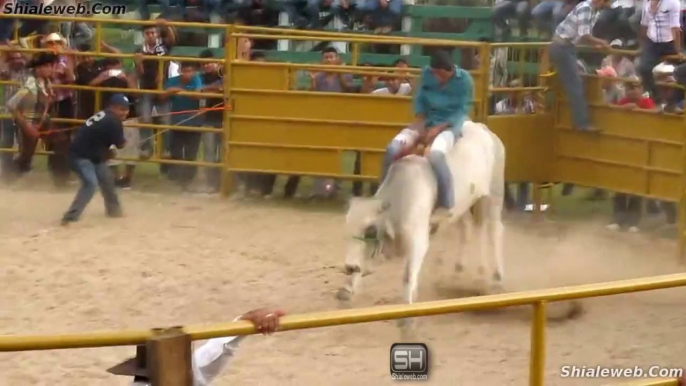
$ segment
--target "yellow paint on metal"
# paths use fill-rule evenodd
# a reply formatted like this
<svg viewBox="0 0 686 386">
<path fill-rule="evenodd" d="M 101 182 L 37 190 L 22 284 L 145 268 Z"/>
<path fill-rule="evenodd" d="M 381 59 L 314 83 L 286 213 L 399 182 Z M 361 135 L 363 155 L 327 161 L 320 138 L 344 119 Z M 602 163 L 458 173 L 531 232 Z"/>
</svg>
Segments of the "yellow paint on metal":
<svg viewBox="0 0 686 386">
<path fill-rule="evenodd" d="M 284 74 L 283 66 L 279 66 L 261 65 L 253 63 L 240 61 L 237 61 L 231 64 L 230 82 L 232 88 L 272 90 L 281 90 L 286 91 L 289 87 L 289 79 Z"/>
<path fill-rule="evenodd" d="M 545 356 L 546 352 L 545 348 L 546 340 L 546 303 L 542 301 L 533 304 L 533 314 L 531 328 L 530 376 L 530 386 L 543 386 L 545 374 Z"/>
<path fill-rule="evenodd" d="M 536 304 L 542 302 L 551 302 L 621 294 L 686 286 L 686 273 L 668 275 L 559 288 L 520 292 L 467 298 L 382 306 L 344 310 L 338 310 L 281 317 L 281 331 L 296 330 L 406 318 L 417 317 Z M 95 347 L 103 347 L 141 344 L 152 335 L 152 330 L 124 331 L 97 332 L 63 335 L 25 336 L 0 336 L 0 352 L 27 351 Z M 194 340 L 203 340 L 219 337 L 254 334 L 259 333 L 250 322 L 240 321 L 206 325 L 187 326 L 183 329 Z"/>
<path fill-rule="evenodd" d="M 530 115 L 488 116 L 487 125 L 501 140 L 505 146 L 507 162 L 506 167 L 506 180 L 513 181 L 545 182 L 553 180 L 554 164 L 554 150 L 552 146 L 554 139 L 554 130 L 551 130 L 552 122 L 552 114 L 532 114 Z"/>
</svg>

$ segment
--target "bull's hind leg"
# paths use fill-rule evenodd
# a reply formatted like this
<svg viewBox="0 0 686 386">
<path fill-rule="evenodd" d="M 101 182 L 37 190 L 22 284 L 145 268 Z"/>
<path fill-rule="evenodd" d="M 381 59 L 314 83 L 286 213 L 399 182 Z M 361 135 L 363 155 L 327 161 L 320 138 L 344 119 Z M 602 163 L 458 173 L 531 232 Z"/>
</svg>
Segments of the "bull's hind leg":
<svg viewBox="0 0 686 386">
<path fill-rule="evenodd" d="M 492 253 L 495 263 L 495 269 L 493 273 L 493 280 L 500 283 L 504 278 L 504 265 L 503 248 L 504 226 L 502 223 L 502 200 L 498 201 L 496 198 L 488 197 L 488 215 L 487 216 L 489 241 L 493 250 Z"/>
<path fill-rule="evenodd" d="M 471 238 L 473 223 L 471 212 L 467 211 L 460 219 L 457 224 L 458 232 L 458 244 L 456 249 L 456 253 L 455 272 L 462 272 L 464 268 L 464 261 L 466 246 Z"/>
<path fill-rule="evenodd" d="M 487 251 L 489 247 L 488 243 L 487 232 L 488 231 L 486 223 L 488 214 L 489 205 L 486 197 L 481 197 L 476 202 L 474 206 L 474 223 L 477 230 L 479 241 L 479 253 L 480 259 L 478 267 L 478 274 L 483 277 L 491 270 L 490 264 Z"/>
</svg>

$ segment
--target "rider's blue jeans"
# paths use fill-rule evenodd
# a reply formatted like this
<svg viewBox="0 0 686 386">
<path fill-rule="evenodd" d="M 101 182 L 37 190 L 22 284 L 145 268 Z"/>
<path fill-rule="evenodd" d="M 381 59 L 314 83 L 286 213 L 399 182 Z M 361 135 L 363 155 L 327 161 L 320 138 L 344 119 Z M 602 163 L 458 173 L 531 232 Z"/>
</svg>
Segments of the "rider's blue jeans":
<svg viewBox="0 0 686 386">
<path fill-rule="evenodd" d="M 442 149 L 441 147 L 452 146 L 455 140 L 455 136 L 449 131 L 445 131 L 438 136 L 432 146 L 428 159 L 431 165 L 437 180 L 438 190 L 438 207 L 451 208 L 454 206 L 454 196 L 452 175 L 445 157 L 448 149 Z M 392 140 L 387 147 L 383 160 L 381 174 L 381 184 L 385 180 L 387 173 L 395 159 L 405 146 L 417 138 L 410 134 L 409 129 L 405 129 Z M 445 146 L 441 142 L 446 142 Z"/>
</svg>

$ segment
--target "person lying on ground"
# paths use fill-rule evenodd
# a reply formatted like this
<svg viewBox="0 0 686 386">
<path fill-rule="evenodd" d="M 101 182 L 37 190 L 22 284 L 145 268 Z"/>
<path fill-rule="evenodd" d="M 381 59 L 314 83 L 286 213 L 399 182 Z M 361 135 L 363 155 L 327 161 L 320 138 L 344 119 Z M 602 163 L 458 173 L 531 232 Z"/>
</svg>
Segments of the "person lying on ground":
<svg viewBox="0 0 686 386">
<path fill-rule="evenodd" d="M 212 339 L 194 349 L 192 357 L 193 386 L 206 386 L 211 384 L 226 368 L 238 349 L 239 345 L 246 336 L 232 336 Z M 112 374 L 134 377 L 131 386 L 150 386 L 151 382 L 147 362 L 146 345 L 139 345 L 137 349 L 137 355 L 107 370 Z M 280 318 L 287 314 L 282 310 L 272 310 L 264 308 L 259 308 L 248 312 L 238 317 L 234 321 L 244 320 L 252 323 L 258 331 L 264 335 L 269 335 L 277 331 L 280 326 Z"/>
</svg>

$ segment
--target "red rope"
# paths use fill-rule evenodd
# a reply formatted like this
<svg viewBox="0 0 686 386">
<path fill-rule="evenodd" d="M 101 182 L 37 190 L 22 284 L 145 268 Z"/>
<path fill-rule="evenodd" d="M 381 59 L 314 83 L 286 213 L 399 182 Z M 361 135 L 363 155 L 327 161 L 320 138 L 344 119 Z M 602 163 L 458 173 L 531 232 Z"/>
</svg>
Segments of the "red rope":
<svg viewBox="0 0 686 386">
<path fill-rule="evenodd" d="M 158 116 L 176 115 L 182 114 L 197 113 L 204 113 L 210 111 L 221 111 L 225 110 L 225 107 L 213 107 L 209 108 L 206 108 L 194 110 L 188 110 L 171 112 L 163 114 L 159 114 Z M 81 127 L 81 125 L 71 127 L 62 129 L 51 129 L 43 131 L 40 131 L 39 136 L 47 136 L 47 135 L 75 130 Z M 135 117 L 127 119 L 128 120 L 138 119 L 141 117 Z"/>
</svg>

